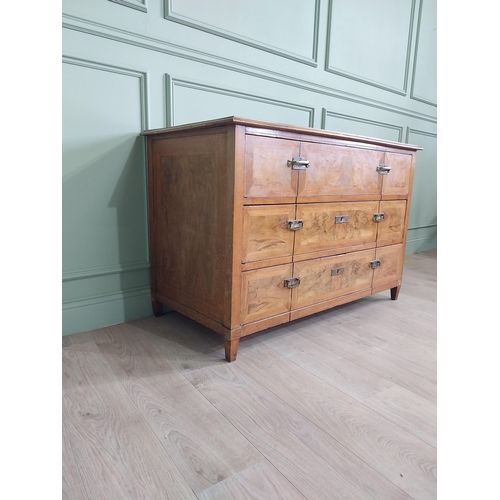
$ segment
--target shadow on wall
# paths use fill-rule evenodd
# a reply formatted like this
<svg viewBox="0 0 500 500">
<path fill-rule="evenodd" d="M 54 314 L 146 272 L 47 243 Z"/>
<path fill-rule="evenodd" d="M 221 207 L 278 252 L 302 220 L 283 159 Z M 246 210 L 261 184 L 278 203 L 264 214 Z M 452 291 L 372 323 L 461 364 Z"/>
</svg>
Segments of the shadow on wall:
<svg viewBox="0 0 500 500">
<path fill-rule="evenodd" d="M 77 168 L 67 169 L 63 179 L 63 309 L 70 312 L 68 329 L 75 331 L 80 331 L 151 315 L 147 218 L 145 149 L 145 138 L 134 135 L 127 138 L 122 137 L 69 152 L 66 156 L 67 164 Z M 89 149 L 97 155 L 92 158 Z"/>
</svg>

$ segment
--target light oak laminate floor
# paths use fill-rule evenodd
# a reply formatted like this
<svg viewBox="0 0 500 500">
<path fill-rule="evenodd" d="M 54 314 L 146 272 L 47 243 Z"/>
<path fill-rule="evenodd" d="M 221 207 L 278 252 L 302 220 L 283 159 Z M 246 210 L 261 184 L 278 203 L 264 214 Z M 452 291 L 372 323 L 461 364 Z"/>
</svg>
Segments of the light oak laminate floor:
<svg viewBox="0 0 500 500">
<path fill-rule="evenodd" d="M 84 333 L 63 337 L 62 451 L 63 461 L 63 498 L 79 500 L 155 500 L 172 499 L 235 500 L 436 499 L 436 259 L 436 250 L 407 256 L 399 301 L 391 301 L 388 291 L 241 339 L 236 363 L 226 363 L 220 336 L 175 312 Z"/>
</svg>

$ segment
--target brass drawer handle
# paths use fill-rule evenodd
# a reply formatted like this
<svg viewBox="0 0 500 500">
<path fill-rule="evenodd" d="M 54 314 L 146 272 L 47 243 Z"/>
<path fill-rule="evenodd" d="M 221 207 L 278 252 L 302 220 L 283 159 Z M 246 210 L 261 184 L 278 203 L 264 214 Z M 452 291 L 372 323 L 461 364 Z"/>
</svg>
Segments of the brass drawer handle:
<svg viewBox="0 0 500 500">
<path fill-rule="evenodd" d="M 380 222 L 385 220 L 385 213 L 374 213 L 374 221 L 376 222 Z"/>
<path fill-rule="evenodd" d="M 335 276 L 340 275 L 344 273 L 344 267 L 338 267 L 340 268 L 335 268 L 331 270 L 331 276 Z"/>
<path fill-rule="evenodd" d="M 382 175 L 386 175 L 391 171 L 391 167 L 389 165 L 383 164 L 381 164 L 377 166 L 377 172 Z"/>
<path fill-rule="evenodd" d="M 344 223 L 348 222 L 349 217 L 350 216 L 346 215 L 335 216 L 335 224 Z"/>
<path fill-rule="evenodd" d="M 289 229 L 295 231 L 299 230 L 303 228 L 303 220 L 288 220 L 287 223 L 287 229 Z"/>
<path fill-rule="evenodd" d="M 370 262 L 370 266 L 372 269 L 376 269 L 376 268 L 380 267 L 381 263 L 381 261 L 379 260 L 374 260 Z"/>
<path fill-rule="evenodd" d="M 292 289 L 300 285 L 300 277 L 292 277 L 294 278 L 285 279 L 284 282 L 284 287 Z"/>
<path fill-rule="evenodd" d="M 290 160 L 287 160 L 287 166 L 292 168 L 294 170 L 304 170 L 309 167 L 309 163 L 310 163 L 307 159 L 300 157 L 295 157 Z"/>
</svg>

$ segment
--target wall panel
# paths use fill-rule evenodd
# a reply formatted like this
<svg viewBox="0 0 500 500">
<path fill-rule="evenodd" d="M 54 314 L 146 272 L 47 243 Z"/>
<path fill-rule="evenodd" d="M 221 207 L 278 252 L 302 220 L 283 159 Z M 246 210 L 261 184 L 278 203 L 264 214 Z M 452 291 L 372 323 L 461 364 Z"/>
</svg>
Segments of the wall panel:
<svg viewBox="0 0 500 500">
<path fill-rule="evenodd" d="M 169 91 L 170 113 L 167 119 L 167 123 L 177 125 L 212 119 L 216 117 L 233 116 L 240 116 L 253 119 L 305 126 L 314 126 L 314 109 L 278 100 L 264 98 L 256 95 L 237 92 L 221 87 L 212 87 L 191 82 L 171 79 L 167 74 L 167 91 Z"/>
<path fill-rule="evenodd" d="M 437 88 L 436 84 L 437 78 L 437 17 L 436 2 L 431 0 L 422 0 L 417 29 L 417 41 L 415 53 L 411 97 L 418 101 L 433 105 L 437 105 Z"/>
<path fill-rule="evenodd" d="M 409 128 L 407 132 L 407 142 L 417 144 L 424 148 L 418 154 L 417 167 L 415 171 L 413 192 L 408 234 L 407 249 L 408 254 L 426 250 L 437 246 L 437 166 L 437 134 Z"/>
<path fill-rule="evenodd" d="M 326 70 L 361 82 L 404 95 L 407 89 L 407 80 L 411 54 L 410 52 L 415 6 L 415 0 L 382 1 L 364 0 L 330 0 L 328 35 L 328 46 Z"/>
<path fill-rule="evenodd" d="M 432 0 L 365 2 L 358 0 L 231 1 L 227 0 L 64 0 L 63 11 L 63 333 L 73 333 L 150 315 L 146 191 L 146 170 L 144 140 L 138 134 L 145 129 L 233 115 L 409 142 L 426 148 L 418 154 L 408 247 L 409 253 L 436 246 L 436 134 L 435 75 L 426 65 L 432 59 L 435 29 Z M 344 34 L 346 21 L 351 29 Z M 374 13 L 371 4 L 380 5 Z"/>
<path fill-rule="evenodd" d="M 218 0 L 217 3 L 203 0 L 165 0 L 164 4 L 165 18 L 251 47 L 255 47 L 277 55 L 315 66 L 317 54 L 319 11 L 320 0 L 295 0 L 291 3 L 287 0 L 251 0 Z"/>
<path fill-rule="evenodd" d="M 148 267 L 148 244 L 147 229 L 144 222 L 147 218 L 146 203 L 145 151 L 143 141 L 137 136 L 147 124 L 146 75 L 120 67 L 100 64 L 90 61 L 66 57 L 63 61 L 63 180 L 62 189 L 63 211 L 63 260 L 62 264 L 64 304 L 67 308 L 70 301 L 76 307 L 75 300 L 88 300 L 103 294 L 120 294 L 141 284 L 143 288 L 149 285 L 144 279 L 129 284 L 130 273 Z M 93 284 L 98 276 L 105 276 L 108 282 L 117 281 L 109 291 L 104 283 Z M 68 294 L 71 288 L 79 290 Z"/>
</svg>

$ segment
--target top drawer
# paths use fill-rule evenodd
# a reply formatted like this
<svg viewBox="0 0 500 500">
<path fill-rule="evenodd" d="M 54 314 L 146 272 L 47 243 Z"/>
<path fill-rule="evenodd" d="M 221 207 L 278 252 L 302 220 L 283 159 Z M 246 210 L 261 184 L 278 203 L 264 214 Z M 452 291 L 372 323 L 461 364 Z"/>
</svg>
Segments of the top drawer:
<svg viewBox="0 0 500 500">
<path fill-rule="evenodd" d="M 300 203 L 338 201 L 352 199 L 363 200 L 407 198 L 411 179 L 412 154 L 389 152 L 379 150 L 278 138 L 246 135 L 245 160 L 244 195 L 246 204 L 269 203 Z"/>
<path fill-rule="evenodd" d="M 296 201 L 299 172 L 288 167 L 287 162 L 288 160 L 299 156 L 300 142 L 291 140 L 246 135 L 245 154 L 244 193 L 245 200 L 248 204 L 257 203 L 295 203 Z"/>
</svg>

